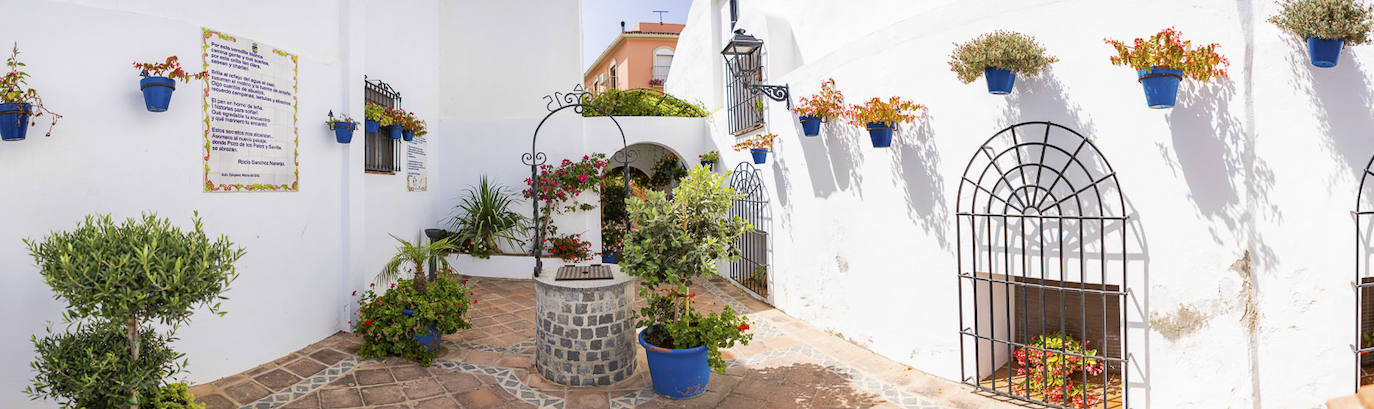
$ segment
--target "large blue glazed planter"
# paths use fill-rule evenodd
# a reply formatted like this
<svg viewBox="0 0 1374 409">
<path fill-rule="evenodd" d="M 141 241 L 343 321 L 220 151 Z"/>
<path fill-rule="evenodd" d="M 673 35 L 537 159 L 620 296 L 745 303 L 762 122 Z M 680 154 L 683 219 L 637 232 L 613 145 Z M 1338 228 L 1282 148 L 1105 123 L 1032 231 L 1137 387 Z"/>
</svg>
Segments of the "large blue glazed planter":
<svg viewBox="0 0 1374 409">
<path fill-rule="evenodd" d="M 984 75 L 989 93 L 996 95 L 1003 95 L 1010 94 L 1014 86 L 1016 74 L 1012 71 L 1000 68 L 988 67 L 984 71 Z"/>
<path fill-rule="evenodd" d="M 380 131 L 381 126 L 379 122 L 374 120 L 365 120 L 365 127 L 366 132 L 376 133 Z"/>
<path fill-rule="evenodd" d="M 707 348 L 703 346 L 686 349 L 671 349 L 654 346 L 644 340 L 646 329 L 639 332 L 638 338 L 640 345 L 645 348 L 648 367 L 655 392 L 672 399 L 683 399 L 698 396 L 706 391 L 711 372 L 707 357 Z"/>
<path fill-rule="evenodd" d="M 413 338 L 418 342 L 424 351 L 431 352 L 438 350 L 441 344 L 442 338 L 435 325 L 431 324 L 427 326 L 427 333 L 414 335 Z M 414 310 L 406 309 L 402 312 L 408 316 L 413 316 Z"/>
<path fill-rule="evenodd" d="M 387 130 L 390 138 L 394 140 L 397 139 L 402 139 L 403 135 L 403 127 L 398 125 L 392 125 L 387 127 Z"/>
<path fill-rule="evenodd" d="M 409 130 L 403 130 L 402 134 L 403 136 L 403 140 L 406 141 L 412 141 L 415 135 L 415 133 Z"/>
<path fill-rule="evenodd" d="M 866 127 L 870 135 L 872 143 L 875 148 L 881 148 L 890 147 L 892 139 L 893 130 L 896 124 L 892 122 L 868 122 Z"/>
<path fill-rule="evenodd" d="M 807 136 L 815 136 L 819 135 L 822 117 L 816 116 L 811 116 L 800 116 L 799 119 L 802 126 L 804 135 Z"/>
<path fill-rule="evenodd" d="M 618 251 L 608 251 L 602 253 L 601 259 L 603 264 L 616 264 L 618 257 Z"/>
<path fill-rule="evenodd" d="M 1309 54 L 1309 58 L 1312 65 L 1323 68 L 1329 68 L 1337 65 L 1340 53 L 1345 39 L 1326 39 L 1315 37 L 1307 37 L 1307 42 Z"/>
<path fill-rule="evenodd" d="M 766 149 L 751 148 L 750 152 L 752 156 L 754 164 L 765 164 L 767 159 L 768 150 Z"/>
<path fill-rule="evenodd" d="M 0 105 L 0 140 L 9 141 L 18 141 L 25 140 L 32 108 L 30 103 L 4 103 Z"/>
<path fill-rule="evenodd" d="M 140 87 L 144 96 L 146 108 L 151 112 L 163 112 L 167 110 L 169 106 L 171 97 L 176 85 L 175 80 L 166 77 L 154 76 L 145 77 L 140 80 Z"/>
<path fill-rule="evenodd" d="M 1152 67 L 1151 70 L 1138 70 L 1139 81 L 1143 87 L 1148 106 L 1155 109 L 1170 108 L 1175 105 L 1179 83 L 1182 79 L 1182 72 L 1174 69 Z"/>
<path fill-rule="evenodd" d="M 333 125 L 333 129 L 335 133 L 337 142 L 345 144 L 350 143 L 354 132 L 356 128 L 356 124 L 345 122 L 338 122 Z"/>
</svg>

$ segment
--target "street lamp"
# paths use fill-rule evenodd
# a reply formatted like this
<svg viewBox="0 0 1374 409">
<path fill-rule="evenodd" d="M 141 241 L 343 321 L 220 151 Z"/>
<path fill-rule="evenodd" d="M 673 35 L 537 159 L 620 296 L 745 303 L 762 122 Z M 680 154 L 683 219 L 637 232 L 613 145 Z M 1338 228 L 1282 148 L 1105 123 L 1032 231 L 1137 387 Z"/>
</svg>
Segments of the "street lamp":
<svg viewBox="0 0 1374 409">
<path fill-rule="evenodd" d="M 762 47 L 763 41 L 746 33 L 744 29 L 736 29 L 733 36 L 721 52 L 723 58 L 731 72 L 737 79 L 762 69 L 757 67 L 748 72 L 740 72 L 738 62 L 741 57 L 749 58 L 755 56 Z M 786 102 L 787 108 L 791 111 L 790 90 L 789 85 L 769 85 L 753 83 L 748 83 L 747 87 L 753 95 L 761 93 L 774 101 Z"/>
</svg>

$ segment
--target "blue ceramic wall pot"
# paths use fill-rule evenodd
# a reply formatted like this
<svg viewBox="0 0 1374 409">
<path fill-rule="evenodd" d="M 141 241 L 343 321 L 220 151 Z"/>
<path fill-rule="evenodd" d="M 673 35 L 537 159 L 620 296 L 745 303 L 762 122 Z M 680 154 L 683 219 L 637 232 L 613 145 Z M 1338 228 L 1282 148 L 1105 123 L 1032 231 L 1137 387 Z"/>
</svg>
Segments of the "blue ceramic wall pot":
<svg viewBox="0 0 1374 409">
<path fill-rule="evenodd" d="M 175 80 L 166 77 L 156 76 L 143 77 L 140 81 L 140 87 L 144 97 L 147 110 L 151 112 L 163 112 L 167 110 L 169 106 L 171 97 L 176 85 Z"/>
<path fill-rule="evenodd" d="M 345 122 L 337 122 L 332 126 L 335 133 L 337 142 L 345 144 L 350 143 L 357 124 Z"/>
<path fill-rule="evenodd" d="M 819 135 L 822 118 L 818 116 L 800 116 L 799 120 L 802 126 L 804 135 L 807 136 L 815 136 Z"/>
<path fill-rule="evenodd" d="M 1151 69 L 1138 71 L 1138 81 L 1142 84 L 1147 101 L 1149 107 L 1157 109 L 1170 108 L 1175 105 L 1178 87 L 1182 79 L 1182 71 L 1165 68 L 1153 67 Z"/>
<path fill-rule="evenodd" d="M 30 116 L 32 112 L 32 105 L 28 103 L 4 103 L 0 105 L 0 140 L 9 141 L 20 141 L 26 139 L 26 134 L 30 124 Z"/>
<path fill-rule="evenodd" d="M 750 150 L 753 160 L 754 164 L 765 164 L 767 159 L 768 149 L 751 148 Z"/>
<path fill-rule="evenodd" d="M 403 135 L 403 127 L 396 125 L 390 125 L 387 130 L 389 137 L 392 139 L 402 139 Z"/>
<path fill-rule="evenodd" d="M 868 122 L 866 127 L 870 135 L 872 143 L 875 148 L 879 148 L 890 147 L 895 123 L 891 122 Z"/>
<path fill-rule="evenodd" d="M 1308 46 L 1309 58 L 1312 65 L 1323 68 L 1329 68 L 1337 65 L 1340 53 L 1345 39 L 1326 39 L 1315 37 L 1308 37 L 1306 40 Z"/>
<path fill-rule="evenodd" d="M 998 95 L 1005 95 L 1011 93 L 1014 85 L 1016 74 L 1012 71 L 1000 68 L 988 67 L 984 71 L 984 76 L 986 80 L 988 90 L 991 94 Z"/>
<path fill-rule="evenodd" d="M 374 120 L 366 120 L 365 123 L 366 128 L 366 132 L 376 133 L 380 131 L 381 126 L 379 122 Z"/>
</svg>

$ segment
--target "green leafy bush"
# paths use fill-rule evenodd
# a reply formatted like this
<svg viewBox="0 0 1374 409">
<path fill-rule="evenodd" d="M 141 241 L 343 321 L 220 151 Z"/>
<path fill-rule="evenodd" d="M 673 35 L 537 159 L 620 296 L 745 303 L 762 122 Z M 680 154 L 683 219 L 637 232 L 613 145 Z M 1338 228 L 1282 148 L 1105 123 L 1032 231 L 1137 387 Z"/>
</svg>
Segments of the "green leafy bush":
<svg viewBox="0 0 1374 409">
<path fill-rule="evenodd" d="M 58 398 L 67 407 L 135 407 L 153 394 L 164 378 L 178 372 L 182 366 L 171 362 L 182 357 L 166 347 L 175 329 L 188 321 L 194 309 L 205 305 L 213 313 L 223 315 L 218 302 L 237 275 L 233 265 L 245 252 L 222 236 L 213 241 L 205 234 L 198 213 L 194 219 L 194 230 L 185 232 L 153 214 L 144 214 L 141 219 L 129 219 L 117 226 L 109 216 L 89 216 L 72 231 L 53 233 L 41 241 L 24 240 L 56 298 L 68 302 L 62 318 L 75 326 L 72 332 L 31 338 L 39 355 L 32 365 L 37 374 L 27 392 L 34 398 Z M 155 322 L 172 328 L 165 336 L 144 328 Z"/>
<path fill-rule="evenodd" d="M 595 106 L 614 116 L 657 116 L 680 117 L 707 117 L 707 111 L 703 105 L 686 101 L 660 91 L 651 89 L 642 89 L 620 90 L 612 89 L 601 93 L 591 95 L 585 98 L 583 103 Z M 585 118 L 604 115 L 596 109 L 583 109 L 582 114 Z"/>
<path fill-rule="evenodd" d="M 140 409 L 204 409 L 206 405 L 195 402 L 195 396 L 191 394 L 188 386 L 184 383 L 174 383 L 162 387 L 159 394 L 146 402 Z"/>
<path fill-rule="evenodd" d="M 1325 39 L 1342 39 L 1350 45 L 1366 44 L 1369 40 L 1368 35 L 1374 23 L 1374 8 L 1355 0 L 1285 0 L 1279 4 L 1283 7 L 1279 14 L 1271 17 L 1268 21 L 1283 29 L 1303 38 L 1314 37 Z"/>
<path fill-rule="evenodd" d="M 419 292 L 410 280 L 402 279 L 380 295 L 374 291 L 375 285 L 364 291 L 359 301 L 358 321 L 350 322 L 355 333 L 362 337 L 364 343 L 359 349 L 359 355 L 364 358 L 387 356 L 402 356 L 428 367 L 436 353 L 425 351 L 413 336 L 428 333 L 427 325 L 434 325 L 441 334 L 450 334 L 472 326 L 464 319 L 470 303 L 475 305 L 476 299 L 469 301 L 470 291 L 464 286 L 466 280 L 458 281 L 447 274 L 441 274 L 434 280 L 429 282 L 424 292 Z M 409 316 L 403 312 L 409 308 L 414 314 Z"/>
<path fill-rule="evenodd" d="M 480 258 L 489 258 L 490 254 L 499 253 L 498 243 L 502 241 L 514 246 L 523 246 L 530 227 L 528 218 L 510 209 L 514 205 L 513 194 L 503 186 L 491 183 L 486 175 L 482 175 L 477 185 L 468 187 L 456 208 L 459 214 L 450 219 L 451 228 L 457 233 L 452 241 L 459 244 L 459 249 Z"/>
<path fill-rule="evenodd" d="M 966 43 L 958 44 L 952 54 L 949 63 L 952 70 L 963 83 L 970 83 L 982 76 L 985 68 L 994 67 L 1029 75 L 1036 75 L 1049 65 L 1057 61 L 1057 58 L 1047 55 L 1045 48 L 1038 44 L 1033 37 L 1015 32 L 1000 30 L 984 34 Z"/>
<path fill-rule="evenodd" d="M 643 200 L 636 198 L 629 200 L 629 216 L 634 227 L 625 238 L 622 266 L 627 273 L 641 279 L 639 294 L 646 299 L 646 305 L 638 314 L 638 326 L 651 327 L 646 334 L 646 341 L 660 347 L 680 349 L 704 346 L 708 347 L 708 362 L 719 373 L 726 368 L 719 349 L 731 347 L 738 342 L 747 344 L 753 335 L 743 333 L 749 328 L 746 319 L 727 306 L 720 313 L 702 314 L 691 307 L 695 294 L 688 290 L 693 278 L 715 274 L 717 260 L 739 258 L 738 250 L 729 245 L 750 226 L 739 217 L 726 217 L 737 193 L 721 183 L 729 174 L 717 175 L 698 165 L 673 191 L 671 200 L 664 192 L 650 191 Z"/>
</svg>

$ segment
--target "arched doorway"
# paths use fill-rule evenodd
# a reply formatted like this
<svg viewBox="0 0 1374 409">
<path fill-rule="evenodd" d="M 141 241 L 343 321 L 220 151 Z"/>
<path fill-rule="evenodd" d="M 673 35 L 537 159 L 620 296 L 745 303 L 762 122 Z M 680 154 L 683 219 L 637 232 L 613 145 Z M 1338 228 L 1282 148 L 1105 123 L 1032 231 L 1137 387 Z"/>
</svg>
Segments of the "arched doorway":
<svg viewBox="0 0 1374 409">
<path fill-rule="evenodd" d="M 736 239 L 731 245 L 740 253 L 740 258 L 730 262 L 728 278 L 738 284 L 753 295 L 767 301 L 770 295 L 769 285 L 772 272 L 769 265 L 770 245 L 768 232 L 771 227 L 771 213 L 767 191 L 758 170 L 750 162 L 740 162 L 730 175 L 729 184 L 737 196 L 729 213 L 731 217 L 738 217 L 746 221 L 753 228 Z"/>
<path fill-rule="evenodd" d="M 1092 141 L 1064 126 L 1047 122 L 1026 122 L 1005 128 L 986 141 L 973 155 L 960 182 L 956 219 L 959 297 L 959 324 L 962 382 L 985 392 L 1058 407 L 1122 407 L 1126 399 L 1126 337 L 1125 326 L 1127 217 L 1115 173 Z"/>
</svg>

